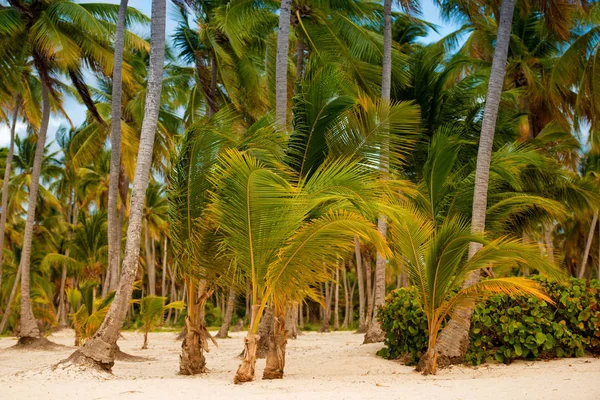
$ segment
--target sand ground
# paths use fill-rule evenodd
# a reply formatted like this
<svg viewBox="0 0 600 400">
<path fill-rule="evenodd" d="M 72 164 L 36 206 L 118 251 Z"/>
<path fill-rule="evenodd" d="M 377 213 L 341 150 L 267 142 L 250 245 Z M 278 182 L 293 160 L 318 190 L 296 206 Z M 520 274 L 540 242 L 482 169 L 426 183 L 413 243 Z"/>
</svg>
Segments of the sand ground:
<svg viewBox="0 0 600 400">
<path fill-rule="evenodd" d="M 51 366 L 69 355 L 75 348 L 69 347 L 56 351 L 16 351 L 8 348 L 16 343 L 15 338 L 0 338 L 0 399 L 7 399 L 148 399 L 280 399 L 495 399 L 570 399 L 585 400 L 600 399 L 600 359 L 589 358 L 565 359 L 548 362 L 518 362 L 509 366 L 494 364 L 477 367 L 457 367 L 440 371 L 436 377 L 424 377 L 398 362 L 384 360 L 374 354 L 382 344 L 361 345 L 362 336 L 347 332 L 338 332 L 326 334 L 308 333 L 288 343 L 286 375 L 282 381 L 264 381 L 260 379 L 266 361 L 257 360 L 257 381 L 241 385 L 233 385 L 232 379 L 239 363 L 236 357 L 242 349 L 244 333 L 234 333 L 232 339 L 218 339 L 219 346 L 207 354 L 208 373 L 200 376 L 188 377 L 177 375 L 180 345 L 173 332 L 151 333 L 148 350 L 141 350 L 142 334 L 126 331 L 119 343 L 122 350 L 133 355 L 148 357 L 144 362 L 118 362 L 114 367 L 112 376 L 93 375 L 52 371 Z M 72 331 L 61 331 L 48 338 L 65 346 L 73 343 Z"/>
</svg>

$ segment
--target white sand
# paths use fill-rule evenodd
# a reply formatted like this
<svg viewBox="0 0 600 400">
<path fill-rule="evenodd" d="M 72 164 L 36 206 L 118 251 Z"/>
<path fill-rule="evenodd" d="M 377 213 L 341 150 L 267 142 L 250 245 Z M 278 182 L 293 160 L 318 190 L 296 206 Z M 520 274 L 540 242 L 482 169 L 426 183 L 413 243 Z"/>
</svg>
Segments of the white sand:
<svg viewBox="0 0 600 400">
<path fill-rule="evenodd" d="M 144 362 L 117 362 L 113 370 L 114 376 L 93 376 L 52 372 L 50 367 L 71 353 L 73 348 L 48 352 L 4 350 L 16 343 L 15 338 L 0 338 L 0 399 L 112 399 L 116 398 L 137 399 L 326 399 L 539 399 L 572 399 L 583 400 L 600 399 L 600 359 L 586 358 L 557 360 L 549 362 L 518 362 L 509 366 L 494 364 L 476 368 L 458 367 L 440 371 L 436 377 L 423 377 L 410 367 L 374 356 L 381 344 L 361 345 L 363 335 L 341 332 L 327 334 L 309 333 L 288 342 L 286 378 L 276 381 L 264 381 L 260 379 L 266 361 L 260 359 L 257 364 L 257 381 L 241 385 L 233 385 L 232 379 L 240 361 L 235 357 L 242 349 L 244 333 L 236 333 L 232 339 L 219 340 L 219 347 L 207 354 L 209 373 L 200 376 L 186 377 L 177 375 L 180 343 L 174 340 L 175 333 L 151 333 L 148 350 L 141 350 L 142 335 L 126 331 L 119 343 L 122 350 L 131 354 L 153 358 Z M 71 331 L 62 331 L 50 337 L 52 341 L 70 346 L 73 340 Z"/>
</svg>

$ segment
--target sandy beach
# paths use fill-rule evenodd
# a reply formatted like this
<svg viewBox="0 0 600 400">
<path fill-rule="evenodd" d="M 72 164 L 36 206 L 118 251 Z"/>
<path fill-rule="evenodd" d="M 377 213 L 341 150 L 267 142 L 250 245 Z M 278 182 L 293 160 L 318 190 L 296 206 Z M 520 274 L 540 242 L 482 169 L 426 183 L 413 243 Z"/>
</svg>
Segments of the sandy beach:
<svg viewBox="0 0 600 400">
<path fill-rule="evenodd" d="M 140 362 L 116 362 L 112 375 L 88 374 L 52 370 L 53 364 L 67 357 L 72 351 L 73 336 L 71 331 L 63 331 L 50 335 L 49 340 L 68 346 L 58 351 L 20 351 L 8 349 L 17 342 L 14 338 L 0 338 L 0 385 L 3 399 L 157 399 L 161 400 L 203 398 L 230 399 L 480 399 L 569 399 L 588 400 L 600 398 L 600 359 L 586 358 L 556 360 L 548 362 L 518 362 L 511 365 L 489 364 L 477 367 L 456 367 L 440 371 L 436 377 L 425 377 L 398 362 L 384 360 L 374 354 L 383 344 L 361 345 L 362 336 L 348 332 L 336 332 L 327 334 L 307 333 L 288 343 L 286 375 L 282 381 L 264 381 L 260 379 L 266 361 L 260 359 L 257 364 L 257 381 L 242 385 L 234 385 L 232 380 L 239 361 L 236 357 L 242 349 L 243 332 L 232 334 L 232 338 L 218 340 L 219 346 L 206 355 L 209 370 L 208 374 L 192 377 L 178 376 L 179 345 L 173 332 L 151 333 L 148 350 L 141 350 L 142 335 L 135 332 L 124 332 L 119 344 L 122 350 L 130 354 L 148 358 Z"/>
</svg>

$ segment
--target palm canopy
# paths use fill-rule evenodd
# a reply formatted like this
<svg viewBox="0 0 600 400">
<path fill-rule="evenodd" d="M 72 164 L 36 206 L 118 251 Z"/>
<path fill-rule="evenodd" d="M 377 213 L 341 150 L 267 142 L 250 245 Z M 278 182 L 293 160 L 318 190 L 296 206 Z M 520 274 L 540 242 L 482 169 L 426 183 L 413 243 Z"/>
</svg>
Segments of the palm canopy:
<svg viewBox="0 0 600 400">
<path fill-rule="evenodd" d="M 432 220 L 409 205 L 390 212 L 392 244 L 403 257 L 403 264 L 411 282 L 417 289 L 423 309 L 428 321 L 429 339 L 429 346 L 424 362 L 424 374 L 435 373 L 437 366 L 437 339 L 438 333 L 447 317 L 461 318 L 460 310 L 472 306 L 474 302 L 489 294 L 498 293 L 532 296 L 551 302 L 550 298 L 542 290 L 537 283 L 522 277 L 500 277 L 482 280 L 466 288 L 461 287 L 469 274 L 475 271 L 489 268 L 496 269 L 526 266 L 550 277 L 560 279 L 564 274 L 540 253 L 537 245 L 527 245 L 518 240 L 502 237 L 491 240 L 480 234 L 471 233 L 471 228 L 464 218 L 456 217 L 448 217 L 439 225 L 434 224 Z M 472 258 L 467 258 L 468 249 L 471 242 L 481 243 L 482 247 Z"/>
<path fill-rule="evenodd" d="M 372 224 L 356 212 L 377 200 L 378 191 L 367 171 L 355 162 L 333 161 L 324 165 L 316 171 L 312 178 L 295 184 L 290 178 L 294 172 L 284 167 L 275 168 L 250 155 L 230 149 L 223 157 L 212 178 L 215 189 L 211 196 L 212 201 L 209 207 L 209 218 L 218 229 L 223 255 L 232 259 L 239 273 L 244 275 L 251 283 L 254 303 L 264 308 L 271 299 L 279 312 L 283 309 L 287 301 L 300 300 L 306 295 L 318 298 L 312 286 L 316 283 L 330 279 L 332 269 L 338 256 L 351 250 L 353 245 L 352 238 L 356 236 L 374 242 L 380 252 L 387 253 L 385 242 Z M 251 328 L 256 331 L 262 310 Z M 318 210 L 320 215 L 313 217 L 312 213 Z"/>
</svg>

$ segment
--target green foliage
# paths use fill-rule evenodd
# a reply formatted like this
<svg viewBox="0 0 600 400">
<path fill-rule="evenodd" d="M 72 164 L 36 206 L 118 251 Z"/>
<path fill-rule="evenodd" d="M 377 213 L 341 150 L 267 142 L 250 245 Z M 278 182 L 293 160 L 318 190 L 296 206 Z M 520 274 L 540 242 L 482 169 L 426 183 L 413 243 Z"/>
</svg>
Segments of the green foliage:
<svg viewBox="0 0 600 400">
<path fill-rule="evenodd" d="M 429 332 L 428 330 L 427 319 L 420 301 L 418 291 L 415 287 L 409 287 L 394 291 L 387 296 L 384 306 L 379 309 L 378 314 L 378 318 L 381 322 L 382 329 L 386 332 L 384 343 L 387 345 L 376 354 L 388 359 L 393 359 L 404 358 L 408 365 L 412 365 L 416 363 L 427 348 Z"/>
<path fill-rule="evenodd" d="M 103 298 L 98 298 L 94 299 L 94 292 L 99 283 L 95 281 L 81 281 L 78 288 L 68 288 L 66 291 L 68 301 L 72 310 L 78 310 L 69 315 L 72 321 L 76 336 L 75 339 L 75 345 L 80 345 L 84 341 L 92 337 L 102 323 L 115 296 L 115 292 L 112 292 Z"/>
<path fill-rule="evenodd" d="M 534 297 L 513 297 L 503 294 L 498 294 L 490 297 L 476 307 L 471 321 L 470 346 L 466 355 L 466 362 L 478 364 L 492 358 L 507 364 L 517 359 L 542 359 L 566 357 L 581 357 L 587 352 L 596 354 L 600 353 L 600 311 L 597 306 L 600 301 L 600 280 L 585 281 L 573 278 L 567 283 L 552 282 L 540 277 L 533 277 L 556 304 L 552 305 Z M 385 347 L 377 354 L 390 359 L 403 358 L 409 364 L 415 364 L 426 350 L 428 333 L 426 318 L 414 287 L 396 290 L 388 295 L 385 305 L 380 309 L 378 314 L 385 332 Z"/>
</svg>

